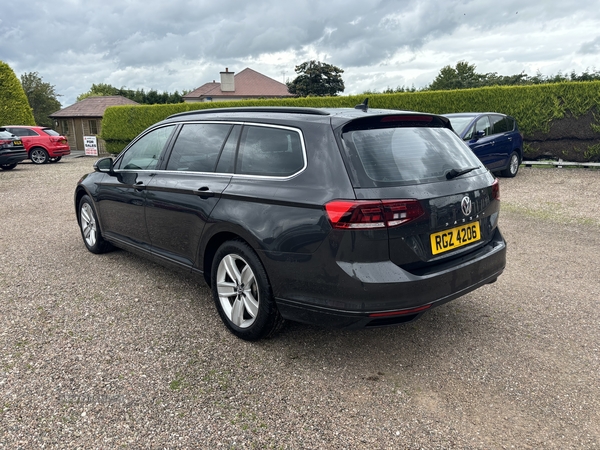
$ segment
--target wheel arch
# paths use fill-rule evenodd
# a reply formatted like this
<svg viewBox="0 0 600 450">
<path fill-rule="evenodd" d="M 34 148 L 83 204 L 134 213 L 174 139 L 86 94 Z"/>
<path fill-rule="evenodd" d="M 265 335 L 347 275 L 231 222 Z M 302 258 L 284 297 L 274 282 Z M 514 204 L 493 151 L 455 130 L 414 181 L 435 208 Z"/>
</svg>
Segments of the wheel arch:
<svg viewBox="0 0 600 450">
<path fill-rule="evenodd" d="M 206 244 L 202 253 L 202 266 L 204 278 L 209 287 L 211 284 L 211 273 L 213 261 L 218 248 L 225 242 L 235 240 L 243 242 L 255 251 L 259 260 L 261 260 L 260 256 L 254 249 L 254 247 L 245 239 L 240 235 L 231 231 L 222 231 L 216 233 L 210 237 Z"/>
<path fill-rule="evenodd" d="M 40 149 L 44 151 L 49 155 L 50 154 L 49 150 L 42 145 L 36 144 L 32 146 L 27 150 L 28 156 L 30 159 L 31 152 L 37 149 Z"/>
<path fill-rule="evenodd" d="M 74 198 L 74 205 L 77 219 L 79 226 L 80 222 L 79 211 L 78 212 L 80 202 L 82 197 L 89 194 L 83 187 L 79 186 L 78 186 L 75 193 Z"/>
</svg>

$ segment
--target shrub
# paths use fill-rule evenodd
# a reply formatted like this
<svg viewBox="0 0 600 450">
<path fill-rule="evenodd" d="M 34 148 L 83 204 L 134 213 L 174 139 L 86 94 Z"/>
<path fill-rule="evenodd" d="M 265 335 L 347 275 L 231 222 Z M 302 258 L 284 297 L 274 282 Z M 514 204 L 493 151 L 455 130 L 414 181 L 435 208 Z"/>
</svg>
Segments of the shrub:
<svg viewBox="0 0 600 450">
<path fill-rule="evenodd" d="M 25 93 L 19 80 L 10 66 L 0 60 L 0 125 L 35 125 L 34 117 Z"/>
<path fill-rule="evenodd" d="M 552 123 L 567 116 L 579 117 L 591 111 L 600 111 L 600 80 L 590 82 L 576 82 L 523 86 L 503 86 L 456 90 L 409 92 L 369 95 L 369 107 L 417 111 L 441 114 L 455 112 L 481 112 L 490 111 L 503 113 L 516 117 L 520 129 L 526 141 L 535 134 L 548 132 Z M 352 95 L 354 96 L 314 97 L 279 99 L 249 100 L 232 102 L 207 102 L 144 106 L 121 106 L 108 108 L 103 119 L 102 136 L 107 142 L 116 141 L 122 143 L 115 148 L 122 148 L 122 144 L 131 140 L 147 127 L 175 113 L 199 109 L 223 107 L 256 106 L 351 107 L 363 102 L 367 95 Z M 597 152 L 588 150 L 600 142 L 600 137 L 591 143 L 582 151 L 594 156 Z M 600 124 L 595 115 L 595 120 L 589 125 L 597 134 Z"/>
</svg>

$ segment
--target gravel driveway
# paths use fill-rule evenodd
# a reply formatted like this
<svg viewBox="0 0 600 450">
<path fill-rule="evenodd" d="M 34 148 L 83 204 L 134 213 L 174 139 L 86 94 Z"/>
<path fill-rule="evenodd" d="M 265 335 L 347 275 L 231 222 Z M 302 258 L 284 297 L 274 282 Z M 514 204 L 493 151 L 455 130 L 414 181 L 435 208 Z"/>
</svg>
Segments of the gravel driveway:
<svg viewBox="0 0 600 450">
<path fill-rule="evenodd" d="M 600 170 L 522 168 L 516 179 L 501 179 L 502 210 L 500 224 L 509 246 L 507 269 L 498 281 L 427 313 L 422 319 L 406 326 L 358 331 L 327 330 L 291 323 L 275 338 L 257 343 L 244 342 L 231 335 L 220 322 L 206 285 L 120 250 L 99 256 L 85 250 L 76 222 L 72 197 L 79 176 L 90 171 L 94 159 L 84 156 L 41 166 L 26 163 L 0 175 L 0 448 L 254 448 L 297 449 L 497 448 L 600 449 Z"/>
</svg>

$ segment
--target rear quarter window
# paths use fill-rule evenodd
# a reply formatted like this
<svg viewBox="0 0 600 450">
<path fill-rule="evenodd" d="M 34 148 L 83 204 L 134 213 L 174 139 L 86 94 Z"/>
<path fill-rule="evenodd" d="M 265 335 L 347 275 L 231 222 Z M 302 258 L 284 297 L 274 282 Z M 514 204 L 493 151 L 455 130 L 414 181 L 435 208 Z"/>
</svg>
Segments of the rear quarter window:
<svg viewBox="0 0 600 450">
<path fill-rule="evenodd" d="M 240 141 L 235 174 L 282 177 L 291 176 L 304 168 L 305 160 L 301 135 L 296 129 L 260 126 L 244 126 Z"/>
<path fill-rule="evenodd" d="M 50 136 L 60 136 L 60 134 L 54 130 L 49 128 L 46 128 L 42 130 L 44 133 Z M 97 134 L 96 132 L 95 134 Z"/>
</svg>

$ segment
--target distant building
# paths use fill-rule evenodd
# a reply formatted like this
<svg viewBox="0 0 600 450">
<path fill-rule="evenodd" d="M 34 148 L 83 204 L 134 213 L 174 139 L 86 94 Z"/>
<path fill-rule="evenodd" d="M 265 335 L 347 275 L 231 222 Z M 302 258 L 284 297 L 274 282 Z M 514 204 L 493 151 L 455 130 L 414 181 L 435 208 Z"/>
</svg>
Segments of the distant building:
<svg viewBox="0 0 600 450">
<path fill-rule="evenodd" d="M 183 96 L 184 102 L 232 101 L 236 100 L 269 98 L 280 98 L 295 97 L 288 90 L 286 85 L 253 70 L 249 68 L 246 68 L 237 74 L 229 72 L 227 67 L 225 72 L 220 72 L 220 83 L 215 81 L 207 83 L 203 85 L 191 92 Z"/>
<path fill-rule="evenodd" d="M 98 135 L 101 133 L 101 121 L 105 111 L 109 106 L 132 105 L 139 105 L 138 103 L 122 96 L 92 96 L 84 99 L 74 104 L 52 114 L 48 117 L 54 119 L 56 131 L 58 131 L 66 137 L 69 143 L 71 150 L 84 150 L 84 144 L 83 137 Z M 104 142 L 98 137 L 99 153 L 106 153 Z"/>
</svg>

